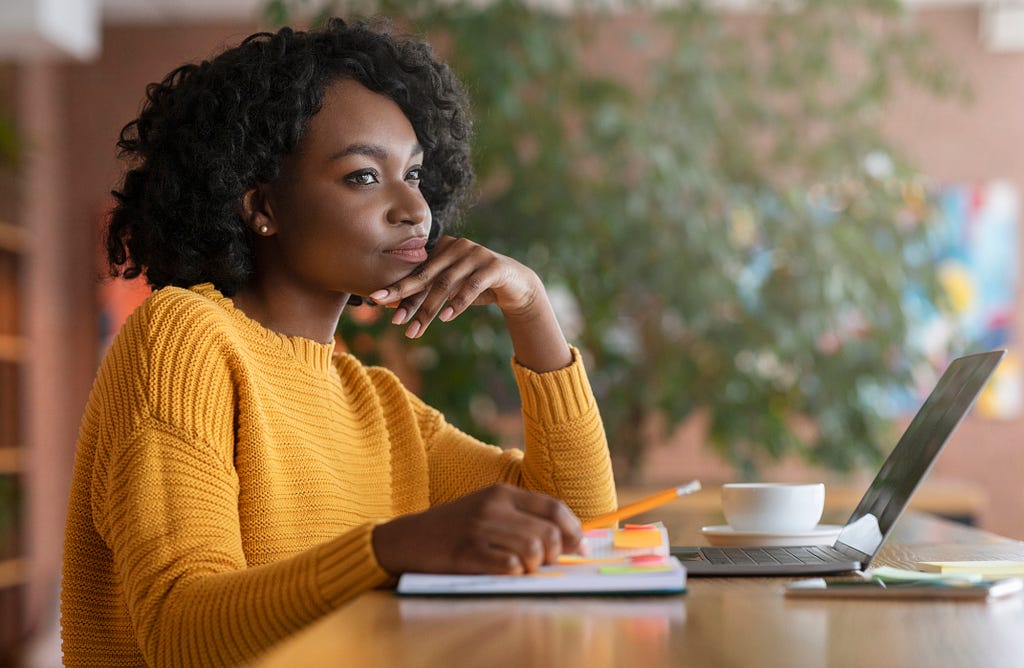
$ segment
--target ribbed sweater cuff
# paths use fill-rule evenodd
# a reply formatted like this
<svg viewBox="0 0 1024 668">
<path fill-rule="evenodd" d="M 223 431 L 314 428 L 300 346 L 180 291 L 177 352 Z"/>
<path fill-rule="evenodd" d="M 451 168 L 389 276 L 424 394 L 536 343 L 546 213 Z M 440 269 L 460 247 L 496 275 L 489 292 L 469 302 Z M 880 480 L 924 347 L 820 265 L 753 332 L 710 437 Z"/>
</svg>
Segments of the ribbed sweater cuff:
<svg viewBox="0 0 1024 668">
<path fill-rule="evenodd" d="M 562 369 L 541 373 L 535 372 L 523 366 L 513 359 L 512 366 L 519 389 L 524 413 L 544 425 L 562 424 L 570 421 L 592 410 L 595 400 L 578 350 L 574 347 L 570 347 L 573 357 L 572 364 Z"/>
<path fill-rule="evenodd" d="M 389 574 L 381 568 L 376 560 L 372 545 L 372 534 L 377 522 L 370 522 L 355 528 L 336 539 L 325 544 L 319 548 L 317 577 L 319 590 L 332 609 L 362 592 L 381 585 L 389 580 Z"/>
</svg>

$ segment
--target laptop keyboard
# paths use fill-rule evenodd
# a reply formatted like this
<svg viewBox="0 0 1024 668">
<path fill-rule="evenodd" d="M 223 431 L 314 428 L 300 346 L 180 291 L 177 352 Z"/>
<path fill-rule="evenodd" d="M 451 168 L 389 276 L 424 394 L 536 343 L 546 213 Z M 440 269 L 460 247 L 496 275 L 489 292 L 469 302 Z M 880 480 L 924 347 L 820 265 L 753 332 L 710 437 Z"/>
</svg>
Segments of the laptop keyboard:
<svg viewBox="0 0 1024 668">
<path fill-rule="evenodd" d="M 820 547 L 773 547 L 717 548 L 704 547 L 700 548 L 700 552 L 703 557 L 712 563 L 719 564 L 781 564 L 785 565 L 816 564 L 828 563 L 835 561 L 848 561 L 849 557 L 830 546 Z"/>
</svg>

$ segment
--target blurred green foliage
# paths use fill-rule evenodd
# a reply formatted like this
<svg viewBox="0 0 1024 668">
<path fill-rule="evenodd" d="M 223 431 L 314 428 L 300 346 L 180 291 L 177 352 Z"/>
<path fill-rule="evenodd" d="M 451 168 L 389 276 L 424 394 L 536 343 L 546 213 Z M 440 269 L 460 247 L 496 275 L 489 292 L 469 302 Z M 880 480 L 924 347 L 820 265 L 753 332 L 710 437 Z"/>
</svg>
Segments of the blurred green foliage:
<svg viewBox="0 0 1024 668">
<path fill-rule="evenodd" d="M 457 0 L 346 2 L 344 15 L 383 15 L 428 36 L 467 85 L 476 117 L 475 160 L 482 192 L 463 233 L 534 268 L 555 294 L 569 336 L 584 352 L 623 480 L 640 465 L 645 445 L 642 426 L 653 410 L 662 412 L 670 429 L 701 408 L 709 413 L 709 443 L 749 478 L 765 463 L 791 453 L 838 471 L 877 463 L 892 426 L 878 411 L 879 396 L 910 383 L 910 371 L 923 357 L 909 336 L 913 323 L 902 307 L 909 285 L 943 309 L 944 297 L 931 263 L 933 200 L 926 184 L 879 130 L 880 113 L 894 88 L 914 85 L 941 96 L 966 94 L 964 84 L 911 24 L 897 0 L 823 0 L 764 4 L 763 11 L 744 15 L 715 12 L 697 0 L 672 3 L 622 2 L 607 11 L 583 2 L 572 11 L 544 11 L 519 0 L 468 2 Z M 515 408 L 517 396 L 506 364 L 511 352 L 498 314 L 484 310 L 432 328 L 408 353 L 423 374 L 422 396 L 466 430 L 488 437 L 487 415 Z M 268 17 L 279 24 L 318 11 L 318 21 L 336 8 L 320 2 L 269 2 Z M 340 331 L 347 341 L 363 330 L 385 337 L 386 317 L 367 325 L 343 318 Z"/>
<path fill-rule="evenodd" d="M 16 170 L 19 164 L 22 150 L 20 137 L 18 133 L 14 116 L 14 78 L 15 66 L 8 64 L 0 64 L 0 168 Z"/>
</svg>

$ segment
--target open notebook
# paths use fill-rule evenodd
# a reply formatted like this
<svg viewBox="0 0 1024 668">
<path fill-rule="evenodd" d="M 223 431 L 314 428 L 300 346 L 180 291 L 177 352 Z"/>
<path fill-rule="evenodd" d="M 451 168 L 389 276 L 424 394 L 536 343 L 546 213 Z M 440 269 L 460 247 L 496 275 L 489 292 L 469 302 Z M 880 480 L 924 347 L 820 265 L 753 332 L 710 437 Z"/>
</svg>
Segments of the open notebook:
<svg viewBox="0 0 1024 668">
<path fill-rule="evenodd" d="M 443 596 L 638 594 L 671 594 L 685 591 L 686 571 L 677 558 L 669 555 L 669 540 L 664 527 L 660 524 L 631 526 L 621 529 L 600 529 L 587 532 L 584 539 L 588 545 L 587 556 L 563 555 L 556 564 L 542 567 L 538 573 L 527 575 L 454 575 L 407 573 L 400 577 L 397 589 L 398 595 Z"/>
</svg>

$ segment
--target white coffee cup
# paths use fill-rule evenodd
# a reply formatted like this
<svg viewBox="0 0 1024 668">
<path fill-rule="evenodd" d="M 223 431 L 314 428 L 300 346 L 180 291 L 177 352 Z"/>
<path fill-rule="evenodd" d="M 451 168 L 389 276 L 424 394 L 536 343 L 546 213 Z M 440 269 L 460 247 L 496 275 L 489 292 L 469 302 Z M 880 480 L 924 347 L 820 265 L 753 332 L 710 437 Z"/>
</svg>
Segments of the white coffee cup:
<svg viewBox="0 0 1024 668">
<path fill-rule="evenodd" d="M 730 527 L 737 531 L 756 533 L 791 534 L 811 532 L 817 525 L 823 512 L 825 493 L 824 483 L 729 483 L 722 486 L 721 495 L 723 512 Z"/>
</svg>

